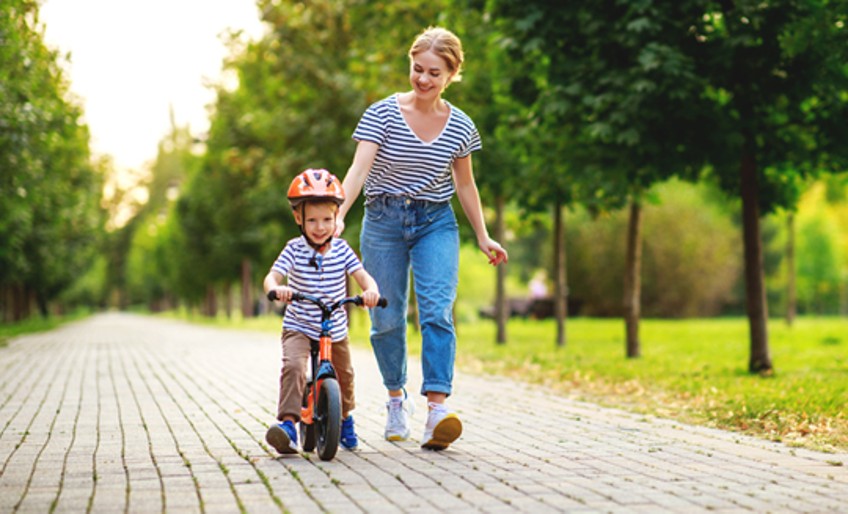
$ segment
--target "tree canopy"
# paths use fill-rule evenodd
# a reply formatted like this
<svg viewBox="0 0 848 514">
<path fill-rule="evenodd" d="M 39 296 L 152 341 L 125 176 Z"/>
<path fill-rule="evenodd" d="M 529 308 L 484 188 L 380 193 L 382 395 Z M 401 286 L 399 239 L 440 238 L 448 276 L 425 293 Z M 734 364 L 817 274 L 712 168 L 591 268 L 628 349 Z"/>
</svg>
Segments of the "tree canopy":
<svg viewBox="0 0 848 514">
<path fill-rule="evenodd" d="M 87 268 L 97 247 L 103 220 L 100 204 L 102 177 L 90 158 L 88 129 L 81 121 L 81 108 L 68 92 L 68 84 L 59 64 L 60 56 L 45 46 L 38 20 L 37 3 L 25 0 L 9 0 L 0 4 L 0 242 L 0 300 L 4 303 L 3 314 L 6 319 L 16 320 L 27 316 L 32 298 L 36 299 L 43 314 L 47 313 L 47 299 L 58 295 Z"/>
</svg>

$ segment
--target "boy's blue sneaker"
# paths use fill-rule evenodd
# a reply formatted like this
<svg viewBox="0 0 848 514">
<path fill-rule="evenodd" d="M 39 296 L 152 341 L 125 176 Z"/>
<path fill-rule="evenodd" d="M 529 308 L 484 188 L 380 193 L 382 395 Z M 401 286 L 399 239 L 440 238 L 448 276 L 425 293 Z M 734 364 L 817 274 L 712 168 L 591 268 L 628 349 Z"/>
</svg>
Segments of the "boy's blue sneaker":
<svg viewBox="0 0 848 514">
<path fill-rule="evenodd" d="M 349 450 L 357 449 L 358 445 L 358 439 L 356 433 L 355 434 L 354 421 L 352 415 L 350 415 L 342 420 L 341 429 L 340 442 L 343 447 Z"/>
<path fill-rule="evenodd" d="M 272 425 L 266 433 L 266 441 L 281 454 L 291 454 L 298 453 L 299 449 L 297 439 L 297 432 L 292 421 L 287 420 L 281 423 Z"/>
</svg>

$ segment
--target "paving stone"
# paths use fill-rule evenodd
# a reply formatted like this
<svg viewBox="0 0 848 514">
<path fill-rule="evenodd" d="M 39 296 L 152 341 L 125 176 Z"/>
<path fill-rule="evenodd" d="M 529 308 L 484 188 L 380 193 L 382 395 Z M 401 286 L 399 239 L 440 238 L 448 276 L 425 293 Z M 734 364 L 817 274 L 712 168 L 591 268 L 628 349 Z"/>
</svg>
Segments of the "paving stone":
<svg viewBox="0 0 848 514">
<path fill-rule="evenodd" d="M 357 394 L 356 421 L 361 443 L 357 452 L 340 450 L 333 462 L 323 462 L 314 454 L 279 457 L 264 441 L 264 434 L 275 413 L 279 366 L 279 338 L 272 334 L 219 330 L 171 320 L 110 312 L 48 332 L 16 338 L 0 351 L 4 380 L 0 390 L 0 512 L 48 512 L 55 501 L 55 512 L 94 512 L 162 512 L 186 512 L 227 513 L 236 511 L 310 513 L 552 512 L 677 513 L 700 512 L 844 512 L 848 489 L 848 453 L 824 454 L 725 432 L 583 403 L 501 377 L 457 373 L 450 403 L 463 419 L 464 434 L 448 451 L 435 453 L 418 448 L 427 409 L 421 396 L 410 396 L 418 409 L 411 419 L 412 439 L 396 443 L 384 441 L 385 395 L 373 356 L 368 350 L 353 348 Z M 410 359 L 408 391 L 420 389 L 420 363 Z M 516 406 L 545 416 L 514 416 L 502 406 Z"/>
</svg>

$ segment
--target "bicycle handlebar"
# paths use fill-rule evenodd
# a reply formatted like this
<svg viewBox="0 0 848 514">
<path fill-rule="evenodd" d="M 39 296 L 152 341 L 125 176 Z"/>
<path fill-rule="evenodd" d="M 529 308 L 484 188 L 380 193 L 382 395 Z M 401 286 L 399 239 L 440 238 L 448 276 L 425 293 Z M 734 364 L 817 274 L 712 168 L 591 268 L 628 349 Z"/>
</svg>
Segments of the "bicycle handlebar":
<svg viewBox="0 0 848 514">
<path fill-rule="evenodd" d="M 359 306 L 363 305 L 362 297 L 359 295 L 344 298 L 328 306 L 320 299 L 317 297 L 294 291 L 292 295 L 291 301 L 308 301 L 318 306 L 323 310 L 333 311 L 345 304 L 352 303 Z M 276 290 L 272 290 L 267 293 L 267 298 L 272 301 L 277 301 Z M 385 308 L 389 303 L 385 297 L 381 297 L 378 301 L 377 306 Z"/>
</svg>

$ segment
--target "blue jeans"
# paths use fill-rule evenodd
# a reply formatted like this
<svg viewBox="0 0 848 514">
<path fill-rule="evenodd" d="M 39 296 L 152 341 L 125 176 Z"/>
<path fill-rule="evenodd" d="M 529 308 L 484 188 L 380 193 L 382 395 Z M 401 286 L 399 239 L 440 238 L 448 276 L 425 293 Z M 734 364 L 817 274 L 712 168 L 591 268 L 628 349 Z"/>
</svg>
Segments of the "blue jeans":
<svg viewBox="0 0 848 514">
<path fill-rule="evenodd" d="M 429 392 L 451 393 L 456 344 L 452 310 L 456 295 L 458 279 L 459 251 L 458 225 L 450 202 L 437 203 L 390 196 L 380 196 L 368 200 L 361 235 L 361 251 L 364 266 L 378 284 L 381 296 L 387 297 L 388 307 L 371 309 L 371 343 L 386 389 L 399 390 L 405 386 L 407 379 L 406 315 L 408 307 L 410 268 L 414 280 L 422 337 L 422 363 L 423 379 L 421 394 Z"/>
</svg>

